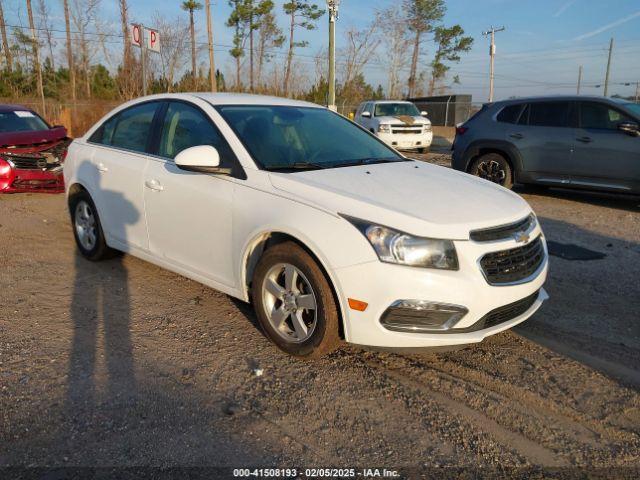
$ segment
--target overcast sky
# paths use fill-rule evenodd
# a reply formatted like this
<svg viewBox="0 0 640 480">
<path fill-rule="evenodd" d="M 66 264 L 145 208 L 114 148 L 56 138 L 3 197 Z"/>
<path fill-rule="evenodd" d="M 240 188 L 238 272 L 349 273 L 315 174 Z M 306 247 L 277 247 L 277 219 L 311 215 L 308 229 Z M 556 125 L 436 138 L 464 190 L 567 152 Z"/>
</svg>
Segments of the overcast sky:
<svg viewBox="0 0 640 480">
<path fill-rule="evenodd" d="M 640 1 L 633 0 L 449 0 L 445 25 L 460 24 L 475 41 L 474 47 L 451 72 L 460 76 L 461 84 L 453 87 L 455 93 L 471 93 L 474 101 L 485 101 L 488 93 L 488 39 L 482 36 L 482 31 L 492 26 L 505 26 L 506 30 L 497 34 L 496 79 L 496 98 L 537 94 L 574 93 L 580 64 L 584 66 L 583 93 L 601 94 L 605 71 L 609 38 L 615 39 L 610 92 L 631 96 L 635 91 L 635 82 L 640 81 Z M 375 11 L 397 3 L 401 0 L 342 0 L 338 25 L 338 48 L 343 41 L 340 31 L 350 26 L 363 27 L 371 20 Z M 129 0 L 130 20 L 151 25 L 152 12 L 158 11 L 169 18 L 174 16 L 186 19 L 187 13 L 180 9 L 180 1 Z M 230 11 L 227 1 L 217 0 L 213 4 L 216 49 L 219 65 L 231 67 L 227 46 L 232 42 L 232 31 L 223 25 Z M 300 34 L 311 44 L 297 52 L 312 56 L 327 44 L 327 16 L 320 20 L 317 30 Z M 28 25 L 24 0 L 2 0 L 6 23 Z M 117 0 L 101 0 L 100 17 L 115 33 L 119 33 L 119 9 Z M 383 65 L 377 62 L 366 67 L 365 74 L 369 83 L 386 85 L 386 73 Z M 51 11 L 51 20 L 55 28 L 64 30 L 61 0 L 45 0 Z M 203 11 L 195 13 L 199 41 L 206 41 L 206 22 Z M 280 7 L 285 0 L 275 0 L 280 25 L 286 31 L 286 19 Z M 427 42 L 425 62 L 433 51 L 433 45 Z M 313 67 L 311 58 L 300 56 L 298 60 Z M 199 61 L 206 61 L 204 53 Z"/>
</svg>

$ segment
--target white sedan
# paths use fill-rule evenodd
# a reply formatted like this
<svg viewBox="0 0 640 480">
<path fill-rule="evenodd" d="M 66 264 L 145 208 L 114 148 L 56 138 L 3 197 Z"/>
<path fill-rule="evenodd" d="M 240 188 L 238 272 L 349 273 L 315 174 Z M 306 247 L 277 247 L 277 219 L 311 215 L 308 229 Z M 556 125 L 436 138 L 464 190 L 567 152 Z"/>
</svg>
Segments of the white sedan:
<svg viewBox="0 0 640 480">
<path fill-rule="evenodd" d="M 469 344 L 516 325 L 531 316 L 547 297 L 543 287 L 547 272 L 548 257 L 544 236 L 530 207 L 521 197 L 497 185 L 460 172 L 407 159 L 344 117 L 314 104 L 264 96 L 196 93 L 155 95 L 138 99 L 117 107 L 71 145 L 63 168 L 73 229 L 79 251 L 89 260 L 100 260 L 119 250 L 129 253 L 245 301 L 251 301 L 264 332 L 281 350 L 300 357 L 317 357 L 337 347 L 341 341 L 382 348 L 411 349 Z"/>
</svg>

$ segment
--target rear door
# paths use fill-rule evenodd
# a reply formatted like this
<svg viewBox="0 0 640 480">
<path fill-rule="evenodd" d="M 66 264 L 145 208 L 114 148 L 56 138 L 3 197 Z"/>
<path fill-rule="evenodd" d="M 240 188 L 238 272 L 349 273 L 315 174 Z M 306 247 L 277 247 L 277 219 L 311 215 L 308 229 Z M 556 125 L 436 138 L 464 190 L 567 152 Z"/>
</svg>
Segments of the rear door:
<svg viewBox="0 0 640 480">
<path fill-rule="evenodd" d="M 567 101 L 541 101 L 527 103 L 520 114 L 517 123 L 508 125 L 505 132 L 505 139 L 511 143 L 519 150 L 523 165 L 523 170 L 535 180 L 551 183 L 568 183 L 571 169 L 571 158 L 574 139 L 575 111 L 573 102 Z"/>
<path fill-rule="evenodd" d="M 620 110 L 605 103 L 593 101 L 581 101 L 579 105 L 579 126 L 576 130 L 576 142 L 572 165 L 571 183 L 580 186 L 625 190 L 630 189 L 640 181 L 640 137 L 632 136 L 619 130 L 618 125 L 623 122 L 637 122 Z"/>
<path fill-rule="evenodd" d="M 126 251 L 133 247 L 144 250 L 148 250 L 148 239 L 144 212 L 143 181 L 151 141 L 152 127 L 161 102 L 156 101 L 135 105 L 120 112 L 101 126 L 89 140 L 95 147 L 91 165 L 85 164 L 79 166 L 79 172 L 83 170 L 83 176 L 91 179 L 94 189 L 93 194 L 109 244 Z"/>
</svg>

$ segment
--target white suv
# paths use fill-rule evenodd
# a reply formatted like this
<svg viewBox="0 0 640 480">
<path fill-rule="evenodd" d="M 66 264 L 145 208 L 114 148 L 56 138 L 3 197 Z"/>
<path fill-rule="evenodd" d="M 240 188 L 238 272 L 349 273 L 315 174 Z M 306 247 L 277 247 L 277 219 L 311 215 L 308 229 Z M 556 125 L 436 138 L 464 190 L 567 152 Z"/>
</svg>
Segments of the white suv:
<svg viewBox="0 0 640 480">
<path fill-rule="evenodd" d="M 354 121 L 377 136 L 387 144 L 399 150 L 416 150 L 420 153 L 427 151 L 431 145 L 433 137 L 431 122 L 426 118 L 426 112 L 420 112 L 413 103 L 406 101 L 369 101 L 362 104 L 357 108 Z"/>
<path fill-rule="evenodd" d="M 532 315 L 547 297 L 542 287 L 547 273 L 547 250 L 543 234 L 528 204 L 516 194 L 487 181 L 438 166 L 408 160 L 342 116 L 314 104 L 278 98 L 248 95 L 195 93 L 155 95 L 134 100 L 115 109 L 71 145 L 63 168 L 73 230 L 80 253 L 90 260 L 101 260 L 117 250 L 127 252 L 245 301 L 252 301 L 264 333 L 284 351 L 300 357 L 315 357 L 333 350 L 342 340 L 375 347 L 414 348 L 469 344 L 516 325 Z"/>
</svg>

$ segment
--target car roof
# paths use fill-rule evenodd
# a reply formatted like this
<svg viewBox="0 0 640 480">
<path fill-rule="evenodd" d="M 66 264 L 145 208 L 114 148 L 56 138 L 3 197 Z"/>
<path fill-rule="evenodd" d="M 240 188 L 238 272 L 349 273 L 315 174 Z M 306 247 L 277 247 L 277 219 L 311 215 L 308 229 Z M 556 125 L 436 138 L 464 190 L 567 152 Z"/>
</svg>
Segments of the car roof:
<svg viewBox="0 0 640 480">
<path fill-rule="evenodd" d="M 273 96 L 262 95 L 241 93 L 227 93 L 191 92 L 193 93 L 173 94 L 168 98 L 185 97 L 185 99 L 192 99 L 196 97 L 206 101 L 213 105 L 259 105 L 309 107 L 324 108 L 323 106 L 309 102 Z"/>
<path fill-rule="evenodd" d="M 17 111 L 28 111 L 33 112 L 33 110 L 22 105 L 14 104 L 0 104 L 0 113 L 7 113 Z"/>
<path fill-rule="evenodd" d="M 621 103 L 615 99 L 602 96 L 592 95 L 549 95 L 547 96 L 538 96 L 522 97 L 502 100 L 494 102 L 495 104 L 506 105 L 504 104 L 520 103 L 538 101 L 595 101 L 611 103 Z"/>
</svg>

